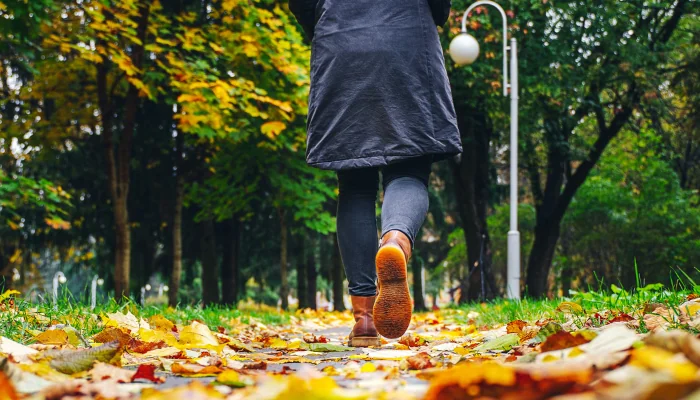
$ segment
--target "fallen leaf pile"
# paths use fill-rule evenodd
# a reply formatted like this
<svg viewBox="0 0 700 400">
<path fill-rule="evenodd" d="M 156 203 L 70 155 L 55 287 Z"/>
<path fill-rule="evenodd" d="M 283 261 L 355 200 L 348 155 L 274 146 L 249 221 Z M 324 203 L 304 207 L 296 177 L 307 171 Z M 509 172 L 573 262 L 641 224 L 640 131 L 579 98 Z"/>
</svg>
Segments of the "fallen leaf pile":
<svg viewBox="0 0 700 400">
<path fill-rule="evenodd" d="M 646 305 L 635 312 L 591 311 L 574 302 L 564 302 L 544 318 L 535 321 L 515 320 L 492 326 L 477 326 L 478 313 L 452 309 L 414 315 L 408 334 L 395 341 L 383 341 L 380 347 L 359 349 L 347 347 L 347 336 L 353 321 L 350 313 L 303 311 L 290 316 L 290 324 L 269 326 L 254 318 L 231 318 L 227 327 L 211 326 L 195 320 L 182 325 L 159 315 L 148 318 L 139 317 L 136 310 L 99 315 L 100 333 L 86 338 L 68 324 L 61 325 L 40 315 L 31 317 L 45 322 L 45 329 L 31 333 L 33 338 L 22 344 L 0 336 L 0 399 L 63 399 L 194 399 L 279 399 L 283 400 L 348 399 L 611 399 L 700 399 L 700 340 L 694 333 L 700 326 L 700 298 L 692 298 L 675 309 L 660 304 Z"/>
</svg>

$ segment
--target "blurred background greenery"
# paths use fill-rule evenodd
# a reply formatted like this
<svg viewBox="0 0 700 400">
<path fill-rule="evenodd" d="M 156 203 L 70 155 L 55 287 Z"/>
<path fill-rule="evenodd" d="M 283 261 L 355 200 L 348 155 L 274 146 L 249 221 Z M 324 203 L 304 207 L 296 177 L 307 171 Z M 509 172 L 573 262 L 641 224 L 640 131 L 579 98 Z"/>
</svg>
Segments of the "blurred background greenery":
<svg viewBox="0 0 700 400">
<path fill-rule="evenodd" d="M 98 298 L 129 296 L 173 304 L 236 304 L 241 300 L 283 306 L 343 308 L 344 276 L 335 238 L 335 174 L 305 165 L 305 120 L 310 47 L 283 0 L 124 0 L 0 0 L 0 273 L 3 287 L 19 289 L 33 299 L 50 296 L 53 275 L 61 269 L 68 278 L 61 291 L 77 299 L 88 298 L 94 274 L 105 279 Z M 699 6 L 695 1 L 586 1 L 513 0 L 501 3 L 509 16 L 510 34 L 518 40 L 520 61 L 520 217 L 523 288 L 532 296 L 551 296 L 613 284 L 626 288 L 659 281 L 668 287 L 697 280 L 700 255 L 700 89 Z M 446 57 L 465 153 L 433 166 L 429 214 L 410 267 L 416 309 L 503 295 L 506 258 L 509 108 L 501 87 L 500 15 L 479 7 L 469 19 L 468 29 L 481 43 L 482 57 L 469 67 L 457 67 Z M 462 13 L 471 2 L 454 0 L 451 20 L 440 31 L 444 48 L 459 30 Z"/>
</svg>

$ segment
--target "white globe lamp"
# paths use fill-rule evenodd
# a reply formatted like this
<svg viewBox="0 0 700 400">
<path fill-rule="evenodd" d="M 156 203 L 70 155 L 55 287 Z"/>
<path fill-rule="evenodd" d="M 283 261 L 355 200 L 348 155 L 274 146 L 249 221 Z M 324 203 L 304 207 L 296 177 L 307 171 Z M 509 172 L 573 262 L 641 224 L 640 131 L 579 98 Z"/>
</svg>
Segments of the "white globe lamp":
<svg viewBox="0 0 700 400">
<path fill-rule="evenodd" d="M 463 32 L 455 37 L 451 42 L 449 49 L 450 55 L 453 61 L 459 65 L 465 65 L 472 64 L 478 57 L 480 49 L 478 42 L 473 36 Z"/>
</svg>

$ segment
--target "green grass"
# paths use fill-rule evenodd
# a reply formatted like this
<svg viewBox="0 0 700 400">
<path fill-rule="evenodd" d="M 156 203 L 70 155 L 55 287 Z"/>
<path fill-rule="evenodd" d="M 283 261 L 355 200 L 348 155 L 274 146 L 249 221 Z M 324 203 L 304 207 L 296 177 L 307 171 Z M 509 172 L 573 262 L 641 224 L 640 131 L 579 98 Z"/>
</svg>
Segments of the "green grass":
<svg viewBox="0 0 700 400">
<path fill-rule="evenodd" d="M 596 313 L 609 312 L 612 316 L 624 313 L 640 320 L 640 332 L 647 332 L 642 316 L 659 305 L 667 307 L 672 315 L 680 315 L 680 305 L 685 302 L 690 293 L 697 292 L 700 287 L 688 277 L 684 280 L 676 280 L 673 289 L 667 289 L 661 284 L 651 284 L 643 286 L 637 274 L 637 286 L 628 292 L 613 284 L 605 286 L 601 283 L 597 289 L 584 292 L 571 292 L 570 296 L 556 299 L 525 299 L 518 301 L 499 299 L 486 302 L 463 305 L 455 308 L 457 312 L 454 317 L 459 322 L 490 326 L 504 324 L 514 320 L 535 321 L 545 319 L 551 319 L 557 322 L 564 322 L 570 317 L 579 328 L 586 326 L 599 326 L 608 322 L 592 318 Z M 562 302 L 570 302 L 578 304 L 582 310 L 568 314 L 556 310 Z M 675 324 L 671 327 L 695 331 L 686 325 Z M 476 312 L 479 316 L 475 316 L 469 312 Z M 686 280 L 690 285 L 684 284 Z"/>
<path fill-rule="evenodd" d="M 143 307 L 132 301 L 127 300 L 120 304 L 114 301 L 99 305 L 92 311 L 89 306 L 66 297 L 59 300 L 55 306 L 49 301 L 36 304 L 29 303 L 20 297 L 15 299 L 18 312 L 0 312 L 0 335 L 24 343 L 30 343 L 36 331 L 42 331 L 53 324 L 67 324 L 79 331 L 86 338 L 99 333 L 104 327 L 100 316 L 115 312 L 130 312 L 138 317 L 147 319 L 155 315 L 161 315 L 177 324 L 188 324 L 195 320 L 202 322 L 215 331 L 220 326 L 230 330 L 252 322 L 257 322 L 267 325 L 277 325 L 289 323 L 290 314 L 263 306 L 253 306 L 246 304 L 239 309 L 217 306 L 203 308 L 189 305 L 173 308 L 157 305 L 148 305 Z"/>
<path fill-rule="evenodd" d="M 505 324 L 511 321 L 516 320 L 533 321 L 550 318 L 560 322 L 564 322 L 564 314 L 556 312 L 556 308 L 562 300 L 538 300 L 525 298 L 520 301 L 515 301 L 503 299 L 499 299 L 482 303 L 475 303 L 463 305 L 456 308 L 458 312 L 454 317 L 457 322 L 464 323 L 473 323 L 478 326 L 491 326 Z M 471 311 L 477 313 L 477 317 L 470 316 Z"/>
<path fill-rule="evenodd" d="M 686 299 L 688 294 L 699 291 L 700 287 L 688 277 L 683 280 L 681 275 L 670 290 L 660 284 L 642 285 L 641 280 L 637 278 L 637 287 L 629 291 L 624 290 L 613 284 L 605 286 L 601 283 L 597 289 L 584 292 L 572 292 L 570 296 L 557 299 L 524 299 L 520 301 L 501 299 L 452 307 L 443 314 L 457 323 L 491 327 L 504 324 L 514 320 L 536 321 L 546 319 L 562 322 L 572 319 L 578 327 L 602 325 L 606 322 L 590 317 L 607 310 L 613 315 L 626 313 L 640 321 L 640 332 L 646 332 L 642 316 L 657 305 L 668 307 L 671 314 L 680 315 L 679 307 Z M 100 305 L 94 310 L 90 310 L 89 306 L 69 296 L 63 296 L 55 306 L 49 301 L 37 304 L 31 304 L 21 298 L 16 298 L 18 312 L 0 312 L 0 335 L 24 343 L 30 343 L 35 332 L 44 330 L 54 324 L 68 324 L 87 338 L 101 331 L 103 326 L 100 316 L 109 313 L 130 311 L 135 315 L 146 319 L 155 315 L 161 315 L 177 324 L 189 324 L 195 319 L 207 325 L 213 330 L 222 327 L 231 330 L 255 322 L 271 326 L 289 323 L 291 313 L 281 312 L 272 307 L 241 303 L 237 309 L 222 306 L 202 307 L 190 305 L 172 308 L 161 305 L 147 305 L 143 307 L 129 299 L 119 303 L 112 301 Z M 577 303 L 583 309 L 567 314 L 556 309 L 564 301 Z M 683 329 L 691 329 L 686 326 L 674 326 Z"/>
</svg>

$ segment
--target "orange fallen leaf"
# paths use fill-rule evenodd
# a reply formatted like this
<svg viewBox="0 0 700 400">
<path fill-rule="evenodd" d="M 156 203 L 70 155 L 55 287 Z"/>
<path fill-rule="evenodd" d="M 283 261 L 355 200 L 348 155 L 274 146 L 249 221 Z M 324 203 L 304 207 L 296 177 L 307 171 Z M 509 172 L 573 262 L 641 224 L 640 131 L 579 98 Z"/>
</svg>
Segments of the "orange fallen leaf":
<svg viewBox="0 0 700 400">
<path fill-rule="evenodd" d="M 489 363 L 470 363 L 462 364 L 439 373 L 435 375 L 425 396 L 425 400 L 450 400 L 478 398 L 482 396 L 486 397 L 482 391 L 481 386 L 489 385 L 490 386 L 510 387 L 516 384 L 516 375 L 514 369 L 497 364 Z"/>
<path fill-rule="evenodd" d="M 216 366 L 203 366 L 195 364 L 183 363 L 176 363 L 172 365 L 171 370 L 173 374 L 177 374 L 182 375 L 195 377 L 210 376 L 216 376 L 224 370 Z"/>
<path fill-rule="evenodd" d="M 653 332 L 659 329 L 665 328 L 671 325 L 671 323 L 676 322 L 676 315 L 671 315 L 667 307 L 656 307 L 653 312 L 648 314 L 644 315 L 643 319 L 646 327 L 649 331 Z"/>
<path fill-rule="evenodd" d="M 9 380 L 1 370 L 0 373 L 0 399 L 7 400 L 17 400 L 18 398 L 17 394 L 13 386 Z"/>
<path fill-rule="evenodd" d="M 92 338 L 94 342 L 99 343 L 107 343 L 115 341 L 119 341 L 119 346 L 122 347 L 126 346 L 132 339 L 132 337 L 122 329 L 115 327 L 110 327 L 105 329 L 101 332 Z"/>
<path fill-rule="evenodd" d="M 408 367 L 408 369 L 413 370 L 421 370 L 433 367 L 435 366 L 429 354 L 425 352 L 421 352 L 413 356 L 408 357 L 406 360 Z"/>
<path fill-rule="evenodd" d="M 132 339 L 128 345 L 128 349 L 132 352 L 139 353 L 143 354 L 153 350 L 168 347 L 164 341 L 150 342 L 143 342 L 136 339 Z"/>
<path fill-rule="evenodd" d="M 399 339 L 399 343 L 409 347 L 417 347 L 425 345 L 426 343 L 425 339 L 422 338 L 416 335 L 413 335 L 409 333 L 403 336 Z"/>
<path fill-rule="evenodd" d="M 527 324 L 525 321 L 519 320 L 515 320 L 508 323 L 506 329 L 507 333 L 520 333 Z"/>
<path fill-rule="evenodd" d="M 621 313 L 616 316 L 610 320 L 609 319 L 608 324 L 612 323 L 621 322 L 625 322 L 634 321 L 635 319 L 629 315 L 625 313 Z"/>
<path fill-rule="evenodd" d="M 556 333 L 549 336 L 541 346 L 541 351 L 544 352 L 559 350 L 576 346 L 587 343 L 590 341 L 581 335 L 577 335 L 575 336 L 570 333 L 566 331 L 560 331 Z"/>
<path fill-rule="evenodd" d="M 304 342 L 309 343 L 329 343 L 329 339 L 326 337 L 322 335 L 318 336 L 318 337 L 313 334 L 308 334 L 303 337 Z"/>
<path fill-rule="evenodd" d="M 518 367 L 487 362 L 472 362 L 461 364 L 435 374 L 424 400 L 445 400 L 499 398 L 536 400 L 549 398 L 558 395 L 578 392 L 592 379 L 592 372 L 590 368 L 564 369 L 559 366 L 533 365 Z"/>
</svg>

